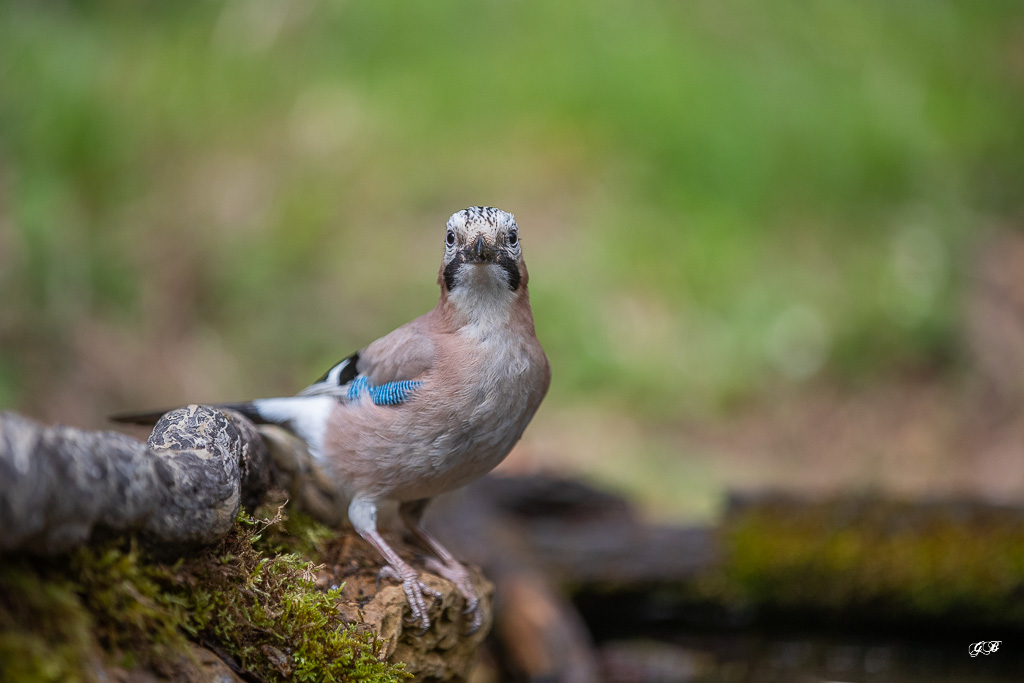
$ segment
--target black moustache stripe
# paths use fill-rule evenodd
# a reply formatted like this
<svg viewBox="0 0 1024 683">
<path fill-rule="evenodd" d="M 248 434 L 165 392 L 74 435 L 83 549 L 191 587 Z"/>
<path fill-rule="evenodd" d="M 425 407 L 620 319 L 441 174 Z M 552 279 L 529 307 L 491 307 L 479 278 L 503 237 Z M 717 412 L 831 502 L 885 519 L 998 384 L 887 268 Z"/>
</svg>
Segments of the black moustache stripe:
<svg viewBox="0 0 1024 683">
<path fill-rule="evenodd" d="M 495 263 L 504 270 L 507 275 L 508 288 L 512 291 L 517 291 L 521 283 L 521 276 L 518 267 L 517 261 L 505 252 L 501 250 Z M 450 292 L 457 286 L 456 275 L 459 270 L 467 261 L 466 256 L 459 251 L 445 267 L 442 275 L 446 289 Z"/>
<path fill-rule="evenodd" d="M 458 270 L 465 262 L 465 256 L 460 252 L 455 255 L 445 268 L 443 272 L 443 278 L 447 290 L 452 291 L 456 285 L 456 274 Z"/>
<path fill-rule="evenodd" d="M 511 291 L 516 291 L 520 285 L 521 278 L 517 262 L 506 252 L 502 249 L 497 260 L 498 265 L 505 270 L 508 276 L 508 286 Z"/>
</svg>

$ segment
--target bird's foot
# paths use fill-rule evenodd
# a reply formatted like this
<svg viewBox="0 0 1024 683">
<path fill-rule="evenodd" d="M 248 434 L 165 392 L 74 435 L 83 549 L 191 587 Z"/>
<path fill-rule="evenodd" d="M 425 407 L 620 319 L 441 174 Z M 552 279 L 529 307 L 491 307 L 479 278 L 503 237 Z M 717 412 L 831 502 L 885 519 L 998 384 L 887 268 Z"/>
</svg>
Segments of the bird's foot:
<svg viewBox="0 0 1024 683">
<path fill-rule="evenodd" d="M 424 593 L 439 601 L 442 597 L 441 593 L 425 585 L 419 578 L 416 572 L 410 566 L 398 567 L 391 565 L 385 565 L 378 574 L 378 586 L 381 579 L 393 579 L 400 582 L 407 598 L 411 613 L 411 619 L 406 622 L 420 627 L 419 634 L 421 635 L 429 629 L 430 623 Z"/>
<path fill-rule="evenodd" d="M 427 568 L 453 583 L 465 600 L 466 604 L 462 614 L 470 615 L 470 622 L 465 635 L 471 635 L 479 629 L 482 623 L 483 615 L 479 608 L 480 602 L 466 569 L 463 565 L 455 561 L 447 563 L 429 557 L 426 562 Z"/>
</svg>

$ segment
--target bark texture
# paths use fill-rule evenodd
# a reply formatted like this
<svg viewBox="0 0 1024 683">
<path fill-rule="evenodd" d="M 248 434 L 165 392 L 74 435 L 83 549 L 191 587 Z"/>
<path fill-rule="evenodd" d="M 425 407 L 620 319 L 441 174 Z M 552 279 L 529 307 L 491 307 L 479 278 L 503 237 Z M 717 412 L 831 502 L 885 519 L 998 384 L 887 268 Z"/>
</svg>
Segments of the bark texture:
<svg viewBox="0 0 1024 683">
<path fill-rule="evenodd" d="M 16 551 L 40 555 L 60 554 L 99 535 L 135 532 L 144 543 L 169 552 L 214 541 L 229 531 L 242 503 L 257 500 L 270 484 L 270 458 L 254 425 L 239 417 L 203 406 L 190 406 L 169 412 L 155 427 L 146 445 L 117 432 L 83 430 L 59 425 L 48 427 L 12 413 L 0 413 L 0 552 Z"/>
</svg>

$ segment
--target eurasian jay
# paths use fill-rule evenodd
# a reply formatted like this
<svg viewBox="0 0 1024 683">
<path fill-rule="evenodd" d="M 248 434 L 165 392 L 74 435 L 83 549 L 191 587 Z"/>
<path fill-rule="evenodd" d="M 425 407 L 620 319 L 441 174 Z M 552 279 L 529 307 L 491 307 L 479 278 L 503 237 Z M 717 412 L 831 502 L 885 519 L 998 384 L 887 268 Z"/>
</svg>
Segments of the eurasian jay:
<svg viewBox="0 0 1024 683">
<path fill-rule="evenodd" d="M 313 456 L 336 485 L 341 498 L 349 502 L 347 512 L 350 523 L 387 560 L 380 576 L 400 580 L 415 622 L 425 629 L 430 625 L 424 594 L 433 592 L 420 582 L 417 572 L 383 539 L 377 529 L 378 506 L 385 501 L 397 501 L 400 517 L 414 537 L 438 558 L 430 566 L 456 585 L 466 602 L 470 633 L 480 626 L 479 602 L 465 568 L 419 523 L 431 498 L 471 482 L 495 468 L 516 444 L 547 392 L 550 381 L 550 364 L 536 337 L 527 286 L 528 277 L 517 226 L 512 214 L 490 207 L 472 207 L 453 214 L 446 224 L 444 256 L 439 273 L 440 297 L 434 309 L 404 325 L 334 365 L 319 380 L 292 397 L 259 399 L 245 403 L 222 404 L 260 422 L 283 425 L 304 440 Z M 152 414 L 118 416 L 120 421 L 141 421 Z"/>
</svg>

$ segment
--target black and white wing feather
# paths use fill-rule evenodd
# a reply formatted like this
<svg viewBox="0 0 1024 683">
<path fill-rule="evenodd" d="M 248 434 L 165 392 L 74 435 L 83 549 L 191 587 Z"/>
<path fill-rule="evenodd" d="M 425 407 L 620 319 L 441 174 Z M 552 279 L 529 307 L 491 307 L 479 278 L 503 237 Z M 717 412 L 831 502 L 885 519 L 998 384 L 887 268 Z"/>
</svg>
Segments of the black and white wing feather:
<svg viewBox="0 0 1024 683">
<path fill-rule="evenodd" d="M 308 396 L 327 395 L 348 398 L 349 386 L 359 376 L 358 363 L 360 356 L 359 351 L 335 364 L 314 383 L 298 392 L 297 396 Z"/>
</svg>

